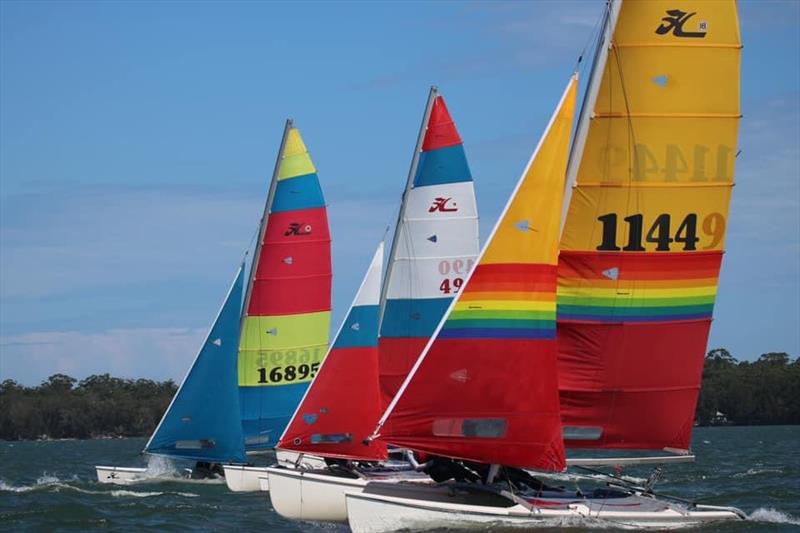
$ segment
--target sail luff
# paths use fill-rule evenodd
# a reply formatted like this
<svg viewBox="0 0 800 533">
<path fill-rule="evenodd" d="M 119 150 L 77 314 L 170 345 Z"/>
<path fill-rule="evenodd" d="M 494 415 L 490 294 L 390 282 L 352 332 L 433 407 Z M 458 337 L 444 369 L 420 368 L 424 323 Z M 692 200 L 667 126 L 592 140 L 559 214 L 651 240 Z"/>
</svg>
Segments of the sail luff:
<svg viewBox="0 0 800 533">
<path fill-rule="evenodd" d="M 276 159 L 261 220 L 255 247 L 243 303 L 242 312 L 240 323 L 240 332 L 243 331 L 245 319 L 250 301 L 253 286 L 260 258 L 263 241 L 277 185 L 277 180 L 286 143 L 287 138 L 293 124 L 293 120 L 289 118 L 285 121 L 285 126 Z"/>
<path fill-rule="evenodd" d="M 379 312 L 378 331 L 380 332 L 384 316 L 389 284 L 393 271 L 397 249 L 401 226 L 405 217 L 408 195 L 413 185 L 414 178 L 416 174 L 423 143 L 425 136 L 434 102 L 438 94 L 438 90 L 436 86 L 431 86 L 422 120 L 418 134 L 418 138 L 412 158 L 405 188 L 401 197 L 401 204 L 399 209 L 389 253 L 387 259 L 386 273 L 385 273 L 381 289 Z"/>
<path fill-rule="evenodd" d="M 604 73 L 610 47 L 615 28 L 617 23 L 621 6 L 623 0 L 609 0 L 604 17 L 602 35 L 593 62 L 590 77 L 581 107 L 580 114 L 576 126 L 574 138 L 571 146 L 568 160 L 563 203 L 561 217 L 561 227 L 563 231 L 572 194 L 582 158 L 590 123 Z"/>
<path fill-rule="evenodd" d="M 480 263 L 499 230 L 515 198 L 523 184 L 543 145 L 561 110 L 570 94 L 574 91 L 573 85 L 577 83 L 577 72 L 571 79 L 560 99 L 555 111 L 549 121 L 532 154 L 494 226 L 490 235 L 477 257 L 476 264 Z M 463 295 L 463 290 L 453 298 L 434 331 L 397 392 L 379 420 L 372 434 L 369 439 L 380 438 L 380 433 L 387 420 L 391 415 L 429 353 L 440 334 L 445 324 Z M 471 280 L 477 269 L 472 269 L 467 275 L 464 282 L 464 287 L 469 286 Z"/>
</svg>

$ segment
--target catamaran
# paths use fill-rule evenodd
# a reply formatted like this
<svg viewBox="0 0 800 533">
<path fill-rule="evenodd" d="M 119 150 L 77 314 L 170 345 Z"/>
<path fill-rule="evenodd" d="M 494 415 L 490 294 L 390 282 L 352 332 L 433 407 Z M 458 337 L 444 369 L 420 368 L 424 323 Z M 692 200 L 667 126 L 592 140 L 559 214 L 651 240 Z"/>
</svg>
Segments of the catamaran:
<svg viewBox="0 0 800 533">
<path fill-rule="evenodd" d="M 346 496 L 348 520 L 353 532 L 500 527 L 551 527 L 580 520 L 627 528 L 675 528 L 746 517 L 740 509 L 691 503 L 654 495 L 653 485 L 612 484 L 588 490 L 548 486 L 534 472 L 561 472 L 567 465 L 565 445 L 584 448 L 664 450 L 687 454 L 722 253 L 731 191 L 739 109 L 739 57 L 741 48 L 735 2 L 612 2 L 608 4 L 584 101 L 570 148 L 570 136 L 577 98 L 577 75 L 570 81 L 541 140 L 473 270 L 370 437 L 432 455 L 426 470 L 442 484 L 435 486 L 376 482 Z"/>
<path fill-rule="evenodd" d="M 432 87 L 429 95 L 395 229 L 386 276 L 381 284 L 379 261 L 381 253 L 376 253 L 367 275 L 323 365 L 278 444 L 278 449 L 326 457 L 331 464 L 324 469 L 270 468 L 262 488 L 269 488 L 273 508 L 285 518 L 310 520 L 346 521 L 345 492 L 363 488 L 370 480 L 428 482 L 430 477 L 413 471 L 407 459 L 387 461 L 387 446 L 382 442 L 363 443 L 455 295 L 459 292 L 478 252 L 478 219 L 473 184 L 462 142 L 442 96 Z M 357 324 L 357 333 L 351 330 Z"/>
<path fill-rule="evenodd" d="M 263 468 L 248 465 L 247 455 L 268 452 L 273 448 L 309 383 L 316 373 L 327 350 L 330 314 L 331 278 L 330 236 L 325 203 L 315 168 L 298 129 L 287 120 L 258 233 L 258 239 L 242 305 L 244 263 L 238 270 L 236 279 L 208 336 L 156 430 L 144 449 L 144 453 L 196 461 L 195 470 L 185 469 L 182 473 L 195 476 L 224 475 L 230 489 L 236 491 L 258 491 Z M 97 466 L 97 475 L 100 482 L 123 483 L 148 477 L 147 468 Z M 289 452 L 277 452 L 278 464 L 298 465 L 297 455 Z M 302 464 L 321 466 L 321 461 L 305 456 Z"/>
</svg>

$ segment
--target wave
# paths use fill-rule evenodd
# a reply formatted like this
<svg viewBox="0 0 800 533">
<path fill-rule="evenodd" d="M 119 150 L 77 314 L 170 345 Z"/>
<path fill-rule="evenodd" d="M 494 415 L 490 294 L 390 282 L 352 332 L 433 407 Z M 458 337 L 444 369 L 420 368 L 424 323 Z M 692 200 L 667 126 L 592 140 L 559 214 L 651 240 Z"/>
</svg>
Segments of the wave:
<svg viewBox="0 0 800 533">
<path fill-rule="evenodd" d="M 76 475 L 66 480 L 62 480 L 56 476 L 45 473 L 38 478 L 34 484 L 17 486 L 7 483 L 0 478 L 0 492 L 4 492 L 25 493 L 39 490 L 46 491 L 59 492 L 63 490 L 76 492 L 84 494 L 118 497 L 150 497 L 168 495 L 193 498 L 199 495 L 187 492 L 167 491 L 144 491 L 124 490 L 116 489 L 108 491 L 86 489 L 70 484 L 70 482 L 78 482 L 79 478 Z"/>
<path fill-rule="evenodd" d="M 763 474 L 779 474 L 783 473 L 783 470 L 778 468 L 749 468 L 748 471 L 735 473 L 732 477 L 739 478 L 758 475 Z"/>
<path fill-rule="evenodd" d="M 800 519 L 786 513 L 777 510 L 773 508 L 764 508 L 762 507 L 755 510 L 748 516 L 748 520 L 760 522 L 764 522 L 795 525 L 800 525 Z"/>
</svg>

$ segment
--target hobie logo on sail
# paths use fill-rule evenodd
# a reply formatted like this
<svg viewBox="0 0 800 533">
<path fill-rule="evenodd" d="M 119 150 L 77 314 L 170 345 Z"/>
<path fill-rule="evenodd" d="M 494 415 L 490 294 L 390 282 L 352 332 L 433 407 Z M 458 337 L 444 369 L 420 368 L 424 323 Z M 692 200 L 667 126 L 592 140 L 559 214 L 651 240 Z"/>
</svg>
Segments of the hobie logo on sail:
<svg viewBox="0 0 800 533">
<path fill-rule="evenodd" d="M 451 197 L 443 198 L 445 197 L 436 197 L 433 202 L 428 211 L 429 213 L 438 212 L 455 212 L 459 211 L 454 201 L 451 208 L 448 204 L 452 199 Z"/>
<path fill-rule="evenodd" d="M 311 224 L 291 222 L 288 227 L 283 236 L 300 235 L 307 235 L 311 233 L 312 229 Z"/>
<path fill-rule="evenodd" d="M 698 27 L 699 31 L 695 32 L 683 31 L 684 24 L 697 13 L 695 12 L 687 13 L 678 9 L 667 10 L 668 16 L 661 19 L 663 22 L 654 32 L 659 35 L 665 35 L 672 31 L 672 34 L 677 37 L 700 38 L 705 38 L 707 31 L 707 22 L 703 21 L 699 22 Z"/>
</svg>

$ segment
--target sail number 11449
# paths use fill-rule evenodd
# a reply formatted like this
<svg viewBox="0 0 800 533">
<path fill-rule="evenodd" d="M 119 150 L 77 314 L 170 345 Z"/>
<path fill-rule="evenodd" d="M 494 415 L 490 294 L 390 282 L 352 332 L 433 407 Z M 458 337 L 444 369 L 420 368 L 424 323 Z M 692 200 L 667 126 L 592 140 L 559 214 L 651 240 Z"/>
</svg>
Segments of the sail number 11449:
<svg viewBox="0 0 800 533">
<path fill-rule="evenodd" d="M 618 214 L 610 213 L 596 217 L 602 226 L 601 243 L 595 248 L 599 251 L 633 251 L 646 252 L 648 243 L 655 244 L 654 251 L 669 251 L 675 249 L 686 251 L 694 251 L 698 249 L 698 244 L 703 240 L 702 250 L 710 250 L 716 248 L 724 238 L 726 221 L 721 213 L 715 212 L 707 215 L 700 222 L 700 232 L 698 232 L 698 214 L 688 213 L 673 230 L 673 219 L 669 213 L 660 214 L 653 220 L 645 220 L 644 214 L 632 214 L 622 219 L 627 226 L 627 242 L 618 242 Z"/>
</svg>

